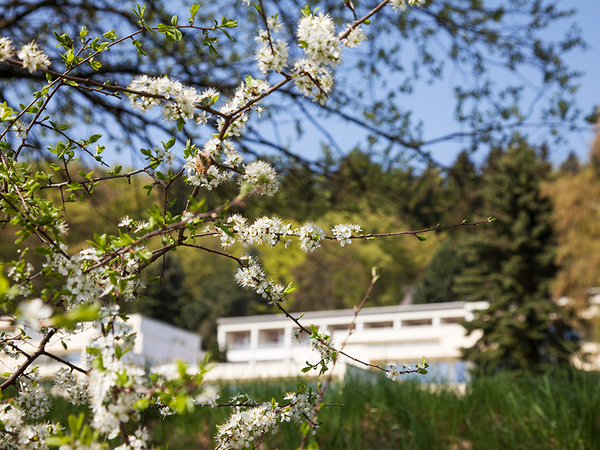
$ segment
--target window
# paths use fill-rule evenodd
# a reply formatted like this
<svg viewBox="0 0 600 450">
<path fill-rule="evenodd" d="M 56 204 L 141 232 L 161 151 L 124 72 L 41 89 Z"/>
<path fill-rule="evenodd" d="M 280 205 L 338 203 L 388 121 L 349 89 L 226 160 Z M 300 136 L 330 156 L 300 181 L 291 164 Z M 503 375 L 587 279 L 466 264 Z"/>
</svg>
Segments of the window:
<svg viewBox="0 0 600 450">
<path fill-rule="evenodd" d="M 350 324 L 336 324 L 334 325 L 327 325 L 327 328 L 332 331 L 348 331 L 350 327 Z"/>
<path fill-rule="evenodd" d="M 284 345 L 284 329 L 276 329 L 274 330 L 263 330 L 259 331 L 259 339 L 258 343 L 259 347 L 276 347 Z"/>
<path fill-rule="evenodd" d="M 441 318 L 441 324 L 459 324 L 466 318 L 462 317 L 444 317 L 446 318 Z"/>
<path fill-rule="evenodd" d="M 233 349 L 246 348 L 250 347 L 250 332 L 248 331 L 246 332 L 235 332 L 227 334 L 227 344 L 228 348 Z"/>
<path fill-rule="evenodd" d="M 428 326 L 432 325 L 432 319 L 416 319 L 414 320 L 403 320 L 402 322 L 402 326 L 410 327 L 411 326 Z"/>
<path fill-rule="evenodd" d="M 393 321 L 386 321 L 382 322 L 370 322 L 364 323 L 364 327 L 365 329 L 376 328 L 393 328 Z"/>
</svg>

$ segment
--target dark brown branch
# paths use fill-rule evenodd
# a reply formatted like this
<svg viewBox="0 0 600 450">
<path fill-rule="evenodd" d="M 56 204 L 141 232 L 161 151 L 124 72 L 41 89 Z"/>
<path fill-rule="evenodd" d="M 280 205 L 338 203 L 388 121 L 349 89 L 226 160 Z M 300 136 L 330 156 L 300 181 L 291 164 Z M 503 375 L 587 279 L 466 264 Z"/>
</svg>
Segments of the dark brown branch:
<svg viewBox="0 0 600 450">
<path fill-rule="evenodd" d="M 17 378 L 23 374 L 27 369 L 37 358 L 45 353 L 45 347 L 56 332 L 56 329 L 51 329 L 43 338 L 40 343 L 37 350 L 5 381 L 0 385 L 0 390 L 4 390 L 11 385 L 15 385 Z"/>
</svg>

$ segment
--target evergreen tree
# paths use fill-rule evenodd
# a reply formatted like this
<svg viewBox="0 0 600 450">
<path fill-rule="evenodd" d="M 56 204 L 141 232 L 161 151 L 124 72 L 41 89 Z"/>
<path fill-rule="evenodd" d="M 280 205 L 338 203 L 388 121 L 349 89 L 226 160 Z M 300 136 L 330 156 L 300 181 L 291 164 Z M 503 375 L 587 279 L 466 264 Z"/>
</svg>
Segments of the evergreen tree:
<svg viewBox="0 0 600 450">
<path fill-rule="evenodd" d="M 454 288 L 456 275 L 459 275 L 464 265 L 464 259 L 457 251 L 457 245 L 452 241 L 448 239 L 439 249 L 433 257 L 425 272 L 420 279 L 413 297 L 412 303 L 416 304 L 427 303 L 436 303 L 462 300 L 462 297 L 456 293 Z"/>
<path fill-rule="evenodd" d="M 544 156 L 522 142 L 504 151 L 492 151 L 483 175 L 484 181 L 482 194 L 484 211 L 498 219 L 492 226 L 480 228 L 466 239 L 462 247 L 468 265 L 457 279 L 457 292 L 469 296 L 473 300 L 486 300 L 491 303 L 488 309 L 477 313 L 475 320 L 465 324 L 468 333 L 481 328 L 483 335 L 472 348 L 463 349 L 463 357 L 476 363 L 479 373 L 490 373 L 501 369 L 539 371 L 550 365 L 567 363 L 571 353 L 577 349 L 576 343 L 568 338 L 572 335 L 565 312 L 551 299 L 550 284 L 555 274 L 555 243 L 551 226 L 551 202 L 540 193 L 541 182 L 549 175 L 550 167 Z"/>
</svg>

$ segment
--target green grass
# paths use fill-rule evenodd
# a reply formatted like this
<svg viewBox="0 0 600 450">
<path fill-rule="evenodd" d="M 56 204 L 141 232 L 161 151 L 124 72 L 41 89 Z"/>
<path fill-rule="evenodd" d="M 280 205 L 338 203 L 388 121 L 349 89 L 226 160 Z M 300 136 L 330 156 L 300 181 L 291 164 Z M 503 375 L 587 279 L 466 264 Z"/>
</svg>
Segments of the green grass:
<svg viewBox="0 0 600 450">
<path fill-rule="evenodd" d="M 314 438 L 321 449 L 487 449 L 509 450 L 518 449 L 600 449 L 600 378 L 598 374 L 575 371 L 559 372 L 536 377 L 502 375 L 474 380 L 463 395 L 448 387 L 438 386 L 433 392 L 425 385 L 412 382 L 393 382 L 378 374 L 353 369 L 343 382 L 333 384 L 327 392 L 324 403 L 345 405 L 324 407 L 319 415 L 322 427 Z M 230 412 L 229 408 L 197 408 L 194 414 L 163 419 L 150 412 L 144 419 L 151 430 L 157 443 L 170 442 L 171 450 L 207 449 L 214 448 L 215 425 L 224 422 Z M 274 398 L 281 402 L 286 391 L 295 390 L 296 380 L 270 381 L 221 386 L 221 400 L 225 401 L 237 392 L 247 392 L 260 402 Z M 300 434 L 298 428 L 285 423 L 277 434 L 265 436 L 261 449 L 293 450 L 299 446 Z M 53 418 L 64 422 L 68 409 L 57 401 Z"/>
</svg>

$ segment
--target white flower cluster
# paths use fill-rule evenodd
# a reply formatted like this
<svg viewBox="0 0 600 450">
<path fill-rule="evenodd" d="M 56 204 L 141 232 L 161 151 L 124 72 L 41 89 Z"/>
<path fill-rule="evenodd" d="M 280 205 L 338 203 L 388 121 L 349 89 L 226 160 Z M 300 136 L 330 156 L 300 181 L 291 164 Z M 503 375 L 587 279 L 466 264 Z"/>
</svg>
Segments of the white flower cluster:
<svg viewBox="0 0 600 450">
<path fill-rule="evenodd" d="M 273 247 L 288 235 L 292 233 L 291 223 L 286 224 L 280 219 L 276 217 L 263 217 L 256 219 L 252 225 L 248 225 L 247 219 L 239 214 L 234 214 L 228 218 L 227 222 L 231 225 L 232 230 L 238 234 L 239 238 L 239 242 L 246 246 L 255 244 Z M 223 232 L 222 231 L 221 238 L 222 246 L 226 248 L 235 243 L 235 239 Z"/>
<path fill-rule="evenodd" d="M 287 66 L 288 53 L 287 42 L 280 39 L 274 41 L 271 37 L 271 44 L 269 41 L 269 33 L 265 30 L 260 30 L 259 36 L 254 39 L 262 45 L 257 52 L 255 58 L 258 62 L 260 71 L 264 74 L 270 71 L 279 72 Z M 268 17 L 267 22 L 268 28 L 272 34 L 278 32 L 282 29 L 282 25 L 278 22 L 276 17 Z"/>
<path fill-rule="evenodd" d="M 12 42 L 9 38 L 5 37 L 1 37 L 0 40 L 0 62 L 1 62 L 9 58 L 14 54 L 14 50 L 12 46 Z"/>
<path fill-rule="evenodd" d="M 140 394 L 136 393 L 143 389 L 144 379 L 144 371 L 141 367 L 127 366 L 117 355 L 115 349 L 116 339 L 132 340 L 133 336 L 111 335 L 110 338 L 100 337 L 87 348 L 97 350 L 96 358 L 99 358 L 99 363 L 90 371 L 88 392 L 90 401 L 90 407 L 93 413 L 92 426 L 102 433 L 107 433 L 110 440 L 120 433 L 120 423 L 132 420 L 139 420 L 139 410 L 134 407 L 135 402 L 140 399 Z"/>
<path fill-rule="evenodd" d="M 0 435 L 0 448 L 4 450 L 40 450 L 49 448 L 45 444 L 48 436 L 57 434 L 58 430 L 58 426 L 51 423 L 39 423 L 35 424 L 27 423 L 25 419 L 25 412 L 16 405 L 11 403 L 0 404 L 0 421 L 3 425 L 3 431 Z"/>
<path fill-rule="evenodd" d="M 112 292 L 115 288 L 108 273 L 108 268 L 102 267 L 86 270 L 100 261 L 94 248 L 85 248 L 77 254 L 67 257 L 60 253 L 56 252 L 47 257 L 47 262 L 43 265 L 56 271 L 61 275 L 67 277 L 62 297 L 63 304 L 67 309 L 80 304 L 92 304 Z M 140 260 L 137 253 L 145 250 L 145 246 L 136 246 L 133 251 L 125 254 L 117 271 L 122 279 L 127 279 L 126 288 L 120 295 L 125 301 L 129 301 L 137 297 L 139 291 L 145 287 L 145 282 L 139 278 L 131 275 L 137 271 Z M 66 251 L 66 246 L 61 247 Z M 122 224 L 125 219 L 121 219 Z"/>
<path fill-rule="evenodd" d="M 366 35 L 363 30 L 360 26 L 358 26 L 350 31 L 350 32 L 346 38 L 341 39 L 342 44 L 346 47 L 351 48 L 357 47 L 361 43 L 367 39 Z M 348 23 L 348 29 L 350 29 L 352 25 Z M 340 38 L 343 33 L 344 32 L 340 33 Z"/>
<path fill-rule="evenodd" d="M 283 301 L 285 289 L 283 285 L 274 283 L 274 280 L 268 280 L 264 271 L 260 265 L 257 259 L 245 254 L 239 259 L 244 263 L 244 267 L 239 267 L 235 275 L 235 279 L 239 285 L 247 289 L 252 289 L 258 294 L 269 299 L 270 304 L 278 303 Z"/>
<path fill-rule="evenodd" d="M 66 307 L 69 308 L 83 303 L 90 304 L 95 302 L 110 291 L 107 283 L 108 279 L 104 270 L 100 268 L 85 272 L 86 268 L 99 261 L 94 248 L 85 248 L 77 254 L 67 257 L 61 253 L 55 252 L 51 256 L 47 256 L 47 261 L 44 266 L 56 271 L 67 278 L 62 299 Z"/>
<path fill-rule="evenodd" d="M 311 222 L 308 222 L 298 229 L 298 235 L 300 239 L 300 247 L 303 251 L 308 252 L 308 251 L 313 252 L 317 250 L 321 246 L 320 242 L 325 238 L 326 234 L 324 229 L 315 224 Z"/>
<path fill-rule="evenodd" d="M 334 84 L 333 74 L 328 67 L 319 65 L 306 59 L 295 62 L 292 74 L 296 86 L 300 92 L 306 96 L 312 96 L 314 101 L 324 105 L 328 97 L 327 95 L 331 90 Z"/>
<path fill-rule="evenodd" d="M 187 182 L 192 185 L 203 187 L 210 190 L 231 179 L 235 175 L 219 165 L 215 164 L 216 161 L 222 161 L 222 165 L 234 168 L 240 167 L 243 163 L 243 157 L 235 148 L 233 142 L 226 140 L 221 141 L 217 138 L 213 138 L 206 143 L 201 151 L 197 151 L 186 159 L 186 163 L 184 167 L 188 171 Z"/>
<path fill-rule="evenodd" d="M 134 78 L 128 87 L 133 90 L 159 96 L 162 98 L 149 97 L 143 95 L 134 94 L 129 97 L 133 108 L 138 108 L 143 112 L 149 110 L 158 105 L 163 107 L 163 115 L 166 119 L 171 121 L 195 119 L 197 123 L 205 124 L 208 119 L 205 111 L 201 111 L 197 115 L 195 110 L 198 105 L 208 106 L 214 104 L 220 96 L 214 88 L 205 89 L 202 93 L 198 93 L 195 88 L 185 86 L 180 82 L 170 80 L 167 76 L 161 77 L 149 77 L 145 75 L 141 75 Z"/>
<path fill-rule="evenodd" d="M 407 0 L 390 0 L 390 5 L 395 9 L 393 10 L 397 10 L 399 9 L 403 11 L 407 9 Z M 426 0 L 408 0 L 408 5 L 413 6 L 419 6 L 423 4 L 425 4 Z"/>
<path fill-rule="evenodd" d="M 332 227 L 332 232 L 335 238 L 339 241 L 341 246 L 343 247 L 347 244 L 351 244 L 351 240 L 350 238 L 353 234 L 357 234 L 362 231 L 360 225 L 356 224 L 339 224 Z"/>
<path fill-rule="evenodd" d="M 400 375 L 404 374 L 411 367 L 406 362 L 402 363 L 402 367 L 400 370 L 399 367 L 400 366 L 396 361 L 391 361 L 385 365 L 386 376 L 393 381 L 396 381 Z"/>
<path fill-rule="evenodd" d="M 281 420 L 288 422 L 292 421 L 296 423 L 301 423 L 306 420 L 306 418 L 311 416 L 314 407 L 313 403 L 315 399 L 308 393 L 289 392 L 285 395 L 284 400 L 289 400 L 289 405 L 281 409 Z M 316 424 L 312 426 L 318 425 Z"/>
<path fill-rule="evenodd" d="M 222 450 L 235 449 L 250 447 L 256 444 L 260 437 L 277 426 L 277 414 L 274 408 L 269 403 L 265 403 L 260 406 L 245 410 L 238 409 L 230 417 L 227 422 L 219 427 L 216 437 L 218 443 L 217 448 Z"/>
<path fill-rule="evenodd" d="M 83 380 L 80 381 L 69 368 L 63 367 L 56 372 L 54 378 L 53 393 L 66 399 L 70 403 L 74 405 L 81 405 L 86 404 L 88 400 L 87 395 L 87 385 L 83 383 Z"/>
<path fill-rule="evenodd" d="M 28 44 L 23 45 L 17 53 L 17 57 L 22 61 L 23 67 L 28 69 L 30 73 L 32 73 L 41 69 L 47 69 L 51 64 L 50 60 L 46 54 L 40 49 L 34 41 L 33 41 Z M 0 40 L 0 62 L 1 62 L 9 58 L 14 54 L 14 50 L 12 46 L 12 42 L 9 38 L 3 37 Z"/>
<path fill-rule="evenodd" d="M 212 385 L 206 385 L 201 393 L 196 396 L 195 400 L 195 404 L 200 405 L 208 405 L 212 408 L 218 406 L 216 402 L 220 396 L 216 387 Z"/>
<path fill-rule="evenodd" d="M 333 77 L 330 67 L 339 64 L 341 60 L 340 40 L 335 33 L 335 26 L 330 16 L 321 13 L 317 15 L 312 14 L 301 18 L 298 26 L 297 35 L 306 57 L 295 62 L 292 73 L 296 87 L 306 96 L 312 95 L 314 101 L 324 104 L 330 91 L 334 85 Z"/>
<path fill-rule="evenodd" d="M 279 183 L 277 179 L 277 175 L 275 169 L 267 162 L 259 160 L 254 160 L 245 167 L 244 173 L 241 178 L 241 183 L 249 185 L 249 189 L 261 195 L 272 196 L 279 190 Z"/>
<path fill-rule="evenodd" d="M 40 50 L 36 43 L 33 40 L 32 42 L 21 47 L 21 48 L 17 54 L 18 58 L 23 62 L 23 67 L 28 69 L 30 73 L 34 72 L 41 69 L 47 69 L 51 64 L 51 63 L 47 55 L 44 54 L 42 50 Z"/>
<path fill-rule="evenodd" d="M 39 297 L 30 301 L 21 303 L 19 307 L 19 315 L 18 322 L 24 324 L 37 332 L 40 327 L 40 320 L 49 318 L 52 313 L 52 308 L 44 303 Z"/>
<path fill-rule="evenodd" d="M 115 448 L 114 450 L 141 450 L 149 448 L 148 443 L 149 439 L 149 435 L 144 427 L 140 429 L 136 430 L 134 435 L 129 435 L 127 440 L 129 444 L 123 444 Z"/>
<path fill-rule="evenodd" d="M 397 362 L 393 361 L 388 362 L 385 366 L 386 376 L 393 381 L 396 381 L 400 375 L 404 375 L 408 372 L 414 373 L 415 369 L 420 371 L 425 369 L 429 367 L 427 363 L 426 358 L 423 356 L 420 363 L 416 364 L 414 369 L 407 363 L 398 364 Z M 427 373 L 425 370 L 423 373 Z"/>
<path fill-rule="evenodd" d="M 298 26 L 297 35 L 300 44 L 309 60 L 319 65 L 335 65 L 341 63 L 341 55 L 340 42 L 335 33 L 335 26 L 333 21 L 329 15 L 321 12 L 317 15 L 312 14 L 301 18 Z"/>
<path fill-rule="evenodd" d="M 25 263 L 21 257 L 20 261 L 10 267 L 7 274 L 9 278 L 13 280 L 17 286 L 19 286 L 18 290 L 10 290 L 6 292 L 13 298 L 17 295 L 25 296 L 29 296 L 31 292 L 28 286 L 28 281 L 34 269 L 30 263 Z"/>
<path fill-rule="evenodd" d="M 23 344 L 25 341 L 25 334 L 21 333 L 20 330 L 15 330 L 19 333 L 11 336 L 5 331 L 0 331 L 0 353 L 4 356 L 15 359 L 17 359 L 20 357 L 20 353 L 15 349 L 19 344 Z"/>
<path fill-rule="evenodd" d="M 35 420 L 44 417 L 50 410 L 52 404 L 47 392 L 43 388 L 41 384 L 41 378 L 38 371 L 37 365 L 27 376 L 19 378 L 20 387 L 19 394 L 16 399 L 16 404 L 24 413 L 27 418 Z"/>
<path fill-rule="evenodd" d="M 310 389 L 299 393 L 295 392 L 287 393 L 284 399 L 290 402 L 286 405 L 280 405 L 276 403 L 264 403 L 259 406 L 247 409 L 237 406 L 227 422 L 218 428 L 216 439 L 218 443 L 217 448 L 224 449 L 254 448 L 265 433 L 271 431 L 276 434 L 278 424 L 286 422 L 293 422 L 299 424 L 306 421 L 313 414 L 316 397 Z M 241 395 L 232 398 L 230 403 L 253 403 L 252 399 L 245 395 Z M 314 435 L 319 424 L 313 424 L 313 433 Z"/>
<path fill-rule="evenodd" d="M 321 242 L 326 236 L 325 230 L 312 222 L 308 222 L 296 229 L 292 229 L 291 223 L 285 223 L 277 217 L 261 217 L 249 225 L 247 219 L 239 214 L 234 214 L 228 218 L 227 222 L 233 232 L 239 236 L 237 241 L 245 246 L 256 244 L 274 246 L 283 241 L 287 249 L 291 241 L 285 237 L 296 235 L 299 239 L 299 246 L 305 252 L 313 252 L 321 247 Z M 359 225 L 338 224 L 332 228 L 333 233 L 343 246 L 347 243 L 353 232 L 358 233 L 361 229 Z M 220 234 L 221 244 L 224 248 L 228 248 L 236 242 L 235 238 L 221 230 Z"/>
<path fill-rule="evenodd" d="M 318 352 L 322 360 L 326 363 L 330 362 L 334 362 L 337 358 L 337 351 L 334 347 L 334 341 L 328 328 L 319 327 L 318 332 L 318 337 L 309 337 L 308 345 L 314 350 Z"/>
<path fill-rule="evenodd" d="M 260 114 L 264 108 L 257 103 L 256 98 L 258 97 L 270 88 L 269 83 L 265 80 L 257 79 L 247 76 L 245 80 L 239 84 L 233 96 L 220 108 L 220 112 L 224 114 L 230 114 L 240 108 L 246 107 L 250 102 L 254 102 L 250 108 L 254 109 Z M 249 116 L 247 111 L 237 115 L 234 120 L 231 122 L 220 116 L 217 121 L 217 127 L 219 132 L 223 132 L 223 127 L 227 124 L 227 135 L 236 137 L 241 135 L 241 131 L 245 128 Z"/>
</svg>

